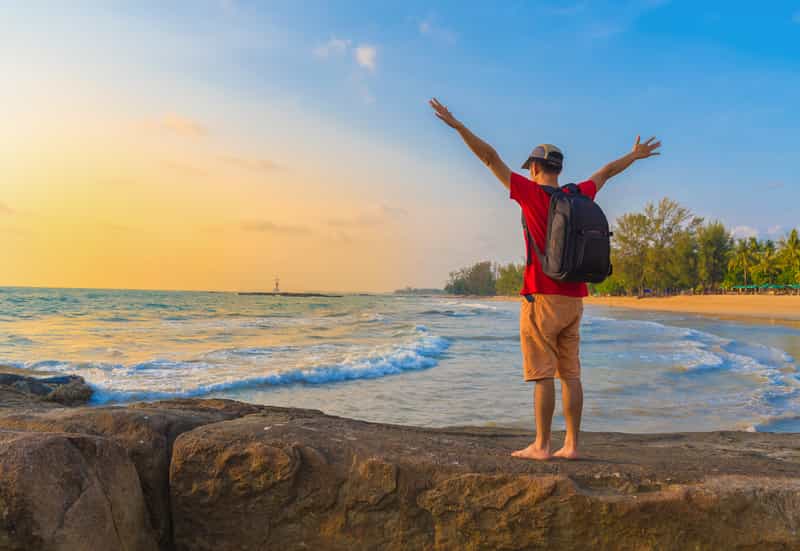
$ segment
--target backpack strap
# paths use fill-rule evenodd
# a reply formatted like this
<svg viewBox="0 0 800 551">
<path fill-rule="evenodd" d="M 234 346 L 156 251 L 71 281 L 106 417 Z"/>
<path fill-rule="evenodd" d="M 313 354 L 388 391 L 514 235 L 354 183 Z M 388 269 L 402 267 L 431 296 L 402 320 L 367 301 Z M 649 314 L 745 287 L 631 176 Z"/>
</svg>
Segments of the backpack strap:
<svg viewBox="0 0 800 551">
<path fill-rule="evenodd" d="M 565 185 L 562 189 L 564 190 L 568 190 L 569 192 L 573 194 L 580 195 L 581 193 L 580 188 L 574 183 L 570 183 Z"/>
<path fill-rule="evenodd" d="M 574 194 L 581 194 L 580 188 L 574 183 L 570 183 L 558 188 L 552 186 L 537 184 L 543 192 L 544 191 L 549 197 L 558 192 L 563 192 L 567 191 Z"/>
<path fill-rule="evenodd" d="M 521 213 L 521 219 L 522 225 L 526 236 L 528 245 L 527 264 L 531 265 L 531 258 L 530 251 L 532 247 L 541 266 L 544 269 L 545 261 L 545 256 L 539 248 L 528 228 L 525 220 L 524 213 Z M 562 187 L 558 188 L 552 186 L 536 184 L 551 198 L 554 194 L 568 191 L 573 194 L 581 194 L 580 190 L 577 185 L 573 183 L 569 183 Z"/>
<path fill-rule="evenodd" d="M 521 222 L 526 237 L 527 245 L 527 264 L 531 265 L 531 248 L 533 250 L 542 267 L 544 266 L 545 258 L 534 239 L 528 228 L 523 212 L 521 215 Z"/>
</svg>

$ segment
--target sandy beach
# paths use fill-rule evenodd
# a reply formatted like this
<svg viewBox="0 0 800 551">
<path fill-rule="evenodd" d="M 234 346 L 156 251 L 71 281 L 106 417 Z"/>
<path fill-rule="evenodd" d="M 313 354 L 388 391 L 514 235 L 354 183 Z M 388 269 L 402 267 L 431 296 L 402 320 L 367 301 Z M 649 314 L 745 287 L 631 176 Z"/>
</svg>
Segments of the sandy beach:
<svg viewBox="0 0 800 551">
<path fill-rule="evenodd" d="M 790 325 L 800 324 L 800 295 L 688 295 L 684 296 L 638 298 L 634 297 L 597 297 L 591 296 L 584 299 L 586 304 L 642 310 L 700 314 L 727 319 L 740 318 L 748 318 L 753 320 L 789 322 Z M 519 301 L 519 296 L 496 296 L 489 299 L 496 301 Z"/>
<path fill-rule="evenodd" d="M 683 312 L 723 317 L 743 317 L 768 320 L 800 322 L 800 295 L 696 295 L 690 296 L 655 297 L 642 298 L 630 297 L 587 297 L 586 304 L 590 304 L 655 311 Z"/>
</svg>

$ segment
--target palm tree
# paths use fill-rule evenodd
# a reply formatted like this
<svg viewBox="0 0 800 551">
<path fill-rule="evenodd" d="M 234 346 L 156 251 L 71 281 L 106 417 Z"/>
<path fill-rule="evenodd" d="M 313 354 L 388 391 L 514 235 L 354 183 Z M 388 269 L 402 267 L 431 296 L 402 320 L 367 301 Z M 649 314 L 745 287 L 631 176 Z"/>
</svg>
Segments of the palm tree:
<svg viewBox="0 0 800 551">
<path fill-rule="evenodd" d="M 744 275 L 744 285 L 747 285 L 748 273 L 756 263 L 756 253 L 751 242 L 740 238 L 737 242 L 728 264 L 728 269 L 735 271 L 741 270 Z"/>
<path fill-rule="evenodd" d="M 774 283 L 775 278 L 779 275 L 780 271 L 778 260 L 778 256 L 774 242 L 768 239 L 760 248 L 760 252 L 757 264 L 754 268 L 754 271 L 761 276 L 766 283 L 770 284 Z"/>
<path fill-rule="evenodd" d="M 800 284 L 800 237 L 797 229 L 793 229 L 787 237 L 781 241 L 780 254 L 784 261 L 787 268 L 793 272 L 796 280 Z"/>
</svg>

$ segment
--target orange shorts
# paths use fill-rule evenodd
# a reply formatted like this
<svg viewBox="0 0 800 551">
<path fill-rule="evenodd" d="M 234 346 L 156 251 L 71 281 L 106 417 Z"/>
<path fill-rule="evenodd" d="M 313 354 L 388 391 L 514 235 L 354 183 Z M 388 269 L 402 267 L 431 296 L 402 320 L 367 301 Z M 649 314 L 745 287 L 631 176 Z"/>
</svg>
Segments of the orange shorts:
<svg viewBox="0 0 800 551">
<path fill-rule="evenodd" d="M 531 303 L 523 296 L 520 315 L 520 338 L 523 361 L 524 380 L 531 381 L 547 378 L 574 379 L 580 378 L 580 363 L 579 354 L 580 326 L 583 310 L 583 298 L 545 294 L 535 294 Z"/>
</svg>

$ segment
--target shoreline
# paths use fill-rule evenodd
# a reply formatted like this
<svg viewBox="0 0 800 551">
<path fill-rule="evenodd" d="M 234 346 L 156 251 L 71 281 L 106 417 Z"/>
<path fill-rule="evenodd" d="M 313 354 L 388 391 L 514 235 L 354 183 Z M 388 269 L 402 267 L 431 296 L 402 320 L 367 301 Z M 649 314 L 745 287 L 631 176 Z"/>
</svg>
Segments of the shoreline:
<svg viewBox="0 0 800 551">
<path fill-rule="evenodd" d="M 655 297 L 640 298 L 632 297 L 586 297 L 585 304 L 648 311 L 683 313 L 694 314 L 724 319 L 739 320 L 754 322 L 762 322 L 800 327 L 800 296 L 796 295 L 689 295 L 685 296 Z"/>
<path fill-rule="evenodd" d="M 800 327 L 800 295 L 680 295 L 664 297 L 648 297 L 642 298 L 622 296 L 589 296 L 584 299 L 585 305 L 592 305 L 643 311 L 693 314 L 722 319 L 778 324 Z M 520 301 L 520 296 L 497 296 L 489 297 L 469 296 L 452 296 L 452 298 L 508 302 Z"/>
</svg>

